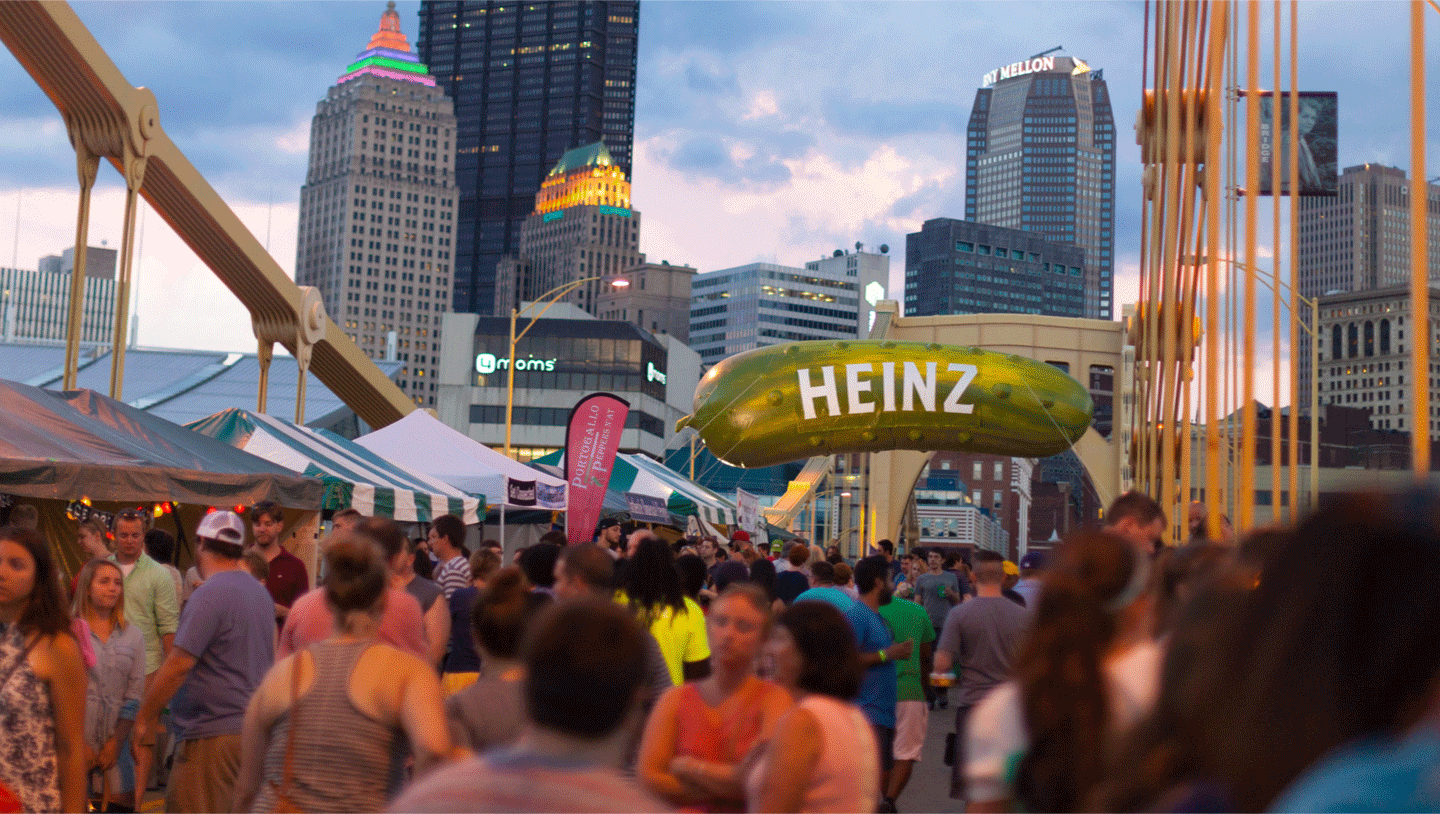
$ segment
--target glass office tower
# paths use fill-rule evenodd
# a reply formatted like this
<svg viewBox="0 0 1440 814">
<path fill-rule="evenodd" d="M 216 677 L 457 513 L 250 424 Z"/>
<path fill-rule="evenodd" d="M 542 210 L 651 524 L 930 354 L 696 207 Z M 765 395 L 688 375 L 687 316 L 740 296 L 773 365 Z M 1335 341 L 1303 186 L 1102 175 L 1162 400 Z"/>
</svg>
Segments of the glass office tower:
<svg viewBox="0 0 1440 814">
<path fill-rule="evenodd" d="M 494 310 L 496 263 L 517 249 L 521 228 L 536 204 L 535 197 L 547 173 L 569 149 L 601 141 L 628 179 L 632 157 L 639 1 L 514 3 L 489 0 L 423 0 L 420 11 L 419 55 L 454 104 L 458 133 L 456 178 L 460 192 L 454 263 L 454 310 L 486 314 Z"/>
<path fill-rule="evenodd" d="M 966 220 L 1033 232 L 1051 241 L 1072 243 L 1085 249 L 1085 314 L 1089 318 L 1112 319 L 1114 254 L 1114 193 L 1115 126 L 1103 71 L 1093 70 L 1082 60 L 1060 56 L 1038 56 L 990 72 L 976 95 L 968 125 Z"/>
</svg>

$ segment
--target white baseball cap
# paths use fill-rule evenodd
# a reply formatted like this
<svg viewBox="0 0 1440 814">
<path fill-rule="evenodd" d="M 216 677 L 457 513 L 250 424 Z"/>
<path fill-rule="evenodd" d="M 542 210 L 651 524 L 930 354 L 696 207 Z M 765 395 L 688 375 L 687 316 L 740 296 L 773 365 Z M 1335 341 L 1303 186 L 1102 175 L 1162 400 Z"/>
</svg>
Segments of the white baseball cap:
<svg viewBox="0 0 1440 814">
<path fill-rule="evenodd" d="M 240 517 L 230 510 L 212 512 L 203 516 L 196 531 L 198 537 L 236 545 L 243 545 L 245 538 L 245 526 Z"/>
</svg>

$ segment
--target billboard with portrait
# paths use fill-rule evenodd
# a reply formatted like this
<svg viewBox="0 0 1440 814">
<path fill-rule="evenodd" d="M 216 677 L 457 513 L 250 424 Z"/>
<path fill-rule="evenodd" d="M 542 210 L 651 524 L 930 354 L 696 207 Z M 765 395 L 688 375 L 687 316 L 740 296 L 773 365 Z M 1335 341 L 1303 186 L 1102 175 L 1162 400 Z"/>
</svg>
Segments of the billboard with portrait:
<svg viewBox="0 0 1440 814">
<path fill-rule="evenodd" d="M 1299 177 L 1299 194 L 1303 196 L 1335 196 L 1337 188 L 1338 128 L 1337 124 L 1338 98 L 1336 92 L 1299 92 L 1297 169 Z M 1278 194 L 1272 188 L 1272 160 L 1279 162 L 1280 180 L 1279 194 L 1289 194 L 1289 152 L 1290 101 L 1288 92 L 1273 93 L 1265 92 L 1260 99 L 1259 195 Z M 1273 126 L 1277 120 L 1274 110 L 1277 104 L 1280 108 L 1279 127 Z"/>
</svg>

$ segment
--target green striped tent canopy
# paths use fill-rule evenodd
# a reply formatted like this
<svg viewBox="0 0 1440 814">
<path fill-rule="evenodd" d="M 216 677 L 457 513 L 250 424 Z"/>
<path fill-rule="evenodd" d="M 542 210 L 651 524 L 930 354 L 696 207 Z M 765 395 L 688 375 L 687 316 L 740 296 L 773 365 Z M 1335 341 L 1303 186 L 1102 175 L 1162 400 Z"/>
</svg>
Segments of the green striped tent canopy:
<svg viewBox="0 0 1440 814">
<path fill-rule="evenodd" d="M 225 442 L 284 467 L 321 480 L 324 486 L 324 510 L 354 508 L 366 516 L 382 516 L 405 522 L 426 522 L 442 514 L 455 514 L 468 525 L 484 521 L 485 497 L 468 495 L 440 481 L 385 460 L 370 451 L 329 431 L 306 428 L 274 417 L 232 407 L 184 426 L 190 429 Z"/>
<path fill-rule="evenodd" d="M 620 493 L 631 492 L 636 494 L 658 497 L 666 501 L 666 507 L 671 513 L 681 516 L 698 516 L 713 524 L 732 524 L 736 522 L 736 509 L 731 501 L 691 481 L 660 463 L 639 454 L 617 453 L 607 490 Z M 564 449 L 537 459 L 533 463 L 558 467 L 563 473 L 564 461 Z"/>
</svg>

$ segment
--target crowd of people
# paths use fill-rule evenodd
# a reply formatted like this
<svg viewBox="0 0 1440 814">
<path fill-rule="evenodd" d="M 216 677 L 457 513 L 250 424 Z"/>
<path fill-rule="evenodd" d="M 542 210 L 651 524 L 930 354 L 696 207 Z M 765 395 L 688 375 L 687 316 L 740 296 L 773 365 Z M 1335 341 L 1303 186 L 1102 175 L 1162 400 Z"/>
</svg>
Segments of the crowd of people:
<svg viewBox="0 0 1440 814">
<path fill-rule="evenodd" d="M 1440 652 L 1427 639 L 1440 619 L 1440 495 L 1344 496 L 1294 527 L 1261 530 L 1234 541 L 1226 524 L 1207 534 L 1205 507 L 1191 507 L 1186 534 L 1172 533 L 1160 505 L 1136 492 L 1119 497 L 1098 526 L 1011 562 L 992 550 L 897 549 L 886 539 L 857 561 L 799 538 L 758 548 L 746 533 L 668 541 L 647 528 L 603 520 L 592 543 L 570 545 L 559 531 L 515 551 L 487 539 L 471 552 L 464 523 L 449 515 L 431 521 L 426 538 L 410 539 L 392 520 L 339 511 L 321 545 L 318 581 L 282 542 L 285 513 L 275 504 L 204 514 L 197 526 L 193 574 L 173 567 L 175 540 L 135 510 L 118 512 L 112 525 L 81 523 L 75 545 L 88 559 L 71 580 L 60 573 L 56 547 L 16 505 L 0 540 L 0 811 L 139 810 L 149 788 L 164 788 L 166 811 L 898 811 L 917 771 L 948 778 L 951 796 L 968 811 L 1214 811 L 1435 810 L 1440 804 Z M 954 722 L 943 756 L 925 752 L 932 713 Z"/>
</svg>

